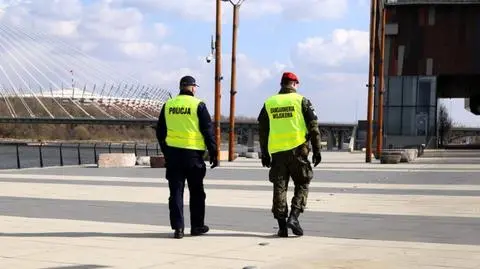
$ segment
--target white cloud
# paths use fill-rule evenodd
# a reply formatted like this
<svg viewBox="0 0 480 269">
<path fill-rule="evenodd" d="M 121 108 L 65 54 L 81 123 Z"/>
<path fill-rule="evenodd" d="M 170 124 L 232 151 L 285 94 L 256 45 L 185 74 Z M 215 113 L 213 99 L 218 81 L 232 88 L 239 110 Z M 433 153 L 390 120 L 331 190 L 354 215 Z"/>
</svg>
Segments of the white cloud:
<svg viewBox="0 0 480 269">
<path fill-rule="evenodd" d="M 40 27 L 44 29 L 49 33 L 51 33 L 55 35 L 69 37 L 78 37 L 78 27 L 80 22 L 77 20 L 70 20 L 72 21 L 67 20 L 49 21 L 46 20 L 42 22 L 44 27 Z M 36 27 L 40 26 L 37 23 Z"/>
<path fill-rule="evenodd" d="M 184 0 L 180 1 L 164 0 L 111 0 L 129 6 L 137 7 L 143 10 L 159 10 L 164 11 L 170 13 L 176 13 L 184 18 L 193 20 L 214 21 L 215 19 L 215 1 L 205 0 Z"/>
<path fill-rule="evenodd" d="M 197 72 L 190 68 L 184 67 L 185 68 L 181 68 L 170 70 L 155 70 L 151 71 L 146 75 L 149 76 L 149 80 L 154 81 L 161 85 L 165 85 L 166 88 L 173 89 L 177 90 L 178 87 L 174 87 L 178 85 L 179 80 L 182 76 L 189 75 L 197 73 Z M 198 81 L 198 76 L 199 75 L 194 75 L 197 79 Z M 198 82 L 196 83 L 201 84 L 201 82 L 197 81 Z"/>
<path fill-rule="evenodd" d="M 108 0 L 103 2 L 95 3 L 85 8 L 86 10 L 81 26 L 82 30 L 86 31 L 86 34 L 95 38 L 102 39 L 107 39 L 125 42 L 137 42 L 142 38 L 143 32 L 143 16 L 141 12 L 134 8 L 114 7 Z"/>
<path fill-rule="evenodd" d="M 155 57 L 157 53 L 157 47 L 153 44 L 149 42 L 131 42 L 129 43 L 123 43 L 119 45 L 122 51 L 126 54 L 132 57 L 136 58 L 140 58 L 144 59 L 150 57 Z"/>
<path fill-rule="evenodd" d="M 287 67 L 289 65 L 275 61 L 274 64 L 276 72 L 280 72 L 284 71 Z"/>
<path fill-rule="evenodd" d="M 320 121 L 325 122 L 354 122 L 357 120 L 366 118 L 366 92 L 365 82 L 367 78 L 366 74 L 327 73 L 317 74 L 308 85 L 301 85 L 300 91 L 308 97 L 312 102 L 316 110 Z"/>
<path fill-rule="evenodd" d="M 158 37 L 163 38 L 167 35 L 169 31 L 168 32 L 168 27 L 163 23 L 155 23 L 154 26 L 155 31 Z"/>
<path fill-rule="evenodd" d="M 251 59 L 244 54 L 237 54 L 237 70 L 238 76 L 244 81 L 240 82 L 246 87 L 244 89 L 250 91 L 259 88 L 257 87 L 273 76 L 273 70 L 275 70 L 275 64 L 270 67 L 266 67 L 262 66 Z M 224 70 L 228 72 L 231 72 L 231 66 L 230 61 Z M 229 60 L 231 56 L 227 54 L 225 59 Z M 229 75 L 230 78 L 230 73 L 228 73 Z"/>
<path fill-rule="evenodd" d="M 285 17 L 302 21 L 309 21 L 323 19 L 337 19 L 341 18 L 346 14 L 348 6 L 348 0 L 314 0 L 292 1 L 285 0 L 285 6 L 284 15 Z"/>
<path fill-rule="evenodd" d="M 81 50 L 87 53 L 92 50 L 96 48 L 97 48 L 98 44 L 97 42 L 91 41 L 87 41 L 85 42 L 84 42 L 77 44 Z"/>
<path fill-rule="evenodd" d="M 366 88 L 367 74 L 369 46 L 368 32 L 350 29 L 335 29 L 328 37 L 322 36 L 311 37 L 297 43 L 292 52 L 292 66 L 287 67 L 299 75 L 301 82 L 300 91 L 312 101 L 317 111 L 320 121 L 352 122 L 366 117 Z"/>
<path fill-rule="evenodd" d="M 52 19 L 65 20 L 78 19 L 83 13 L 83 3 L 79 0 L 36 0 L 32 1 L 22 1 L 22 6 L 29 9 L 31 14 L 38 17 Z"/>
<path fill-rule="evenodd" d="M 29 3 L 32 1 L 20 0 L 0 0 L 0 9 L 3 9 L 19 5 L 20 4 L 25 3 L 25 2 Z"/>
<path fill-rule="evenodd" d="M 328 40 L 322 37 L 312 37 L 298 43 L 295 52 L 295 58 L 298 60 L 306 63 L 324 67 L 344 67 L 345 64 L 360 63 L 364 63 L 368 57 L 369 51 L 369 39 L 368 32 L 356 30 L 336 29 Z"/>
<path fill-rule="evenodd" d="M 252 2 L 249 0 L 245 0 L 245 3 L 241 7 L 241 13 L 242 19 L 251 17 L 255 18 L 267 15 L 281 14 L 285 9 L 283 1 L 274 1 L 268 0 Z"/>
<path fill-rule="evenodd" d="M 257 18 L 270 15 L 281 15 L 289 19 L 305 21 L 324 19 L 337 19 L 343 17 L 347 10 L 349 0 L 265 0 L 259 1 L 245 0 L 241 7 L 242 19 L 253 18 Z M 206 21 L 210 22 L 215 21 L 215 1 L 207 0 L 184 0 L 180 1 L 164 0 L 113 0 L 127 5 L 138 7 L 144 10 L 149 10 L 154 9 L 178 14 L 185 19 Z M 231 5 L 229 2 L 222 2 L 222 17 L 226 12 L 230 13 Z M 238 3 L 238 0 L 233 1 Z"/>
</svg>

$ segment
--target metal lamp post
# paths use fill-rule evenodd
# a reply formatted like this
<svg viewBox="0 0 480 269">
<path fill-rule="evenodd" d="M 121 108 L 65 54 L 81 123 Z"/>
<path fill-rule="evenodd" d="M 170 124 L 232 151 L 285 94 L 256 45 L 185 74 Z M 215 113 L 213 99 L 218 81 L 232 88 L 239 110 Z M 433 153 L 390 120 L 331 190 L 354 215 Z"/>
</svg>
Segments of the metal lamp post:
<svg viewBox="0 0 480 269">
<path fill-rule="evenodd" d="M 221 102 L 221 95 L 220 97 L 221 91 L 221 0 L 216 0 L 216 27 L 215 50 L 215 108 L 214 112 L 215 116 L 214 115 L 215 121 L 215 134 L 217 149 L 217 159 L 220 160 L 221 138 L 221 131 L 220 127 L 221 121 L 221 112 L 220 108 Z"/>
<path fill-rule="evenodd" d="M 379 94 L 377 112 L 378 116 L 377 133 L 377 147 L 376 151 L 379 159 L 381 158 L 383 147 L 384 132 L 383 128 L 384 122 L 384 104 L 385 82 L 384 68 L 385 40 L 385 34 L 386 14 L 385 5 L 381 0 L 380 2 L 379 13 L 381 17 L 380 18 L 379 44 L 379 66 L 378 71 L 379 83 L 378 92 Z"/>
<path fill-rule="evenodd" d="M 366 150 L 366 154 L 365 159 L 367 163 L 371 163 L 372 148 L 373 134 L 373 118 L 374 96 L 374 66 L 376 38 L 375 39 L 376 26 L 377 0 L 371 0 L 370 28 L 370 47 L 369 64 L 368 89 L 367 122 L 367 129 Z"/>
<path fill-rule="evenodd" d="M 231 78 L 230 101 L 229 129 L 229 152 L 228 159 L 230 162 L 234 160 L 234 156 L 235 134 L 235 96 L 237 92 L 236 89 L 236 48 L 237 34 L 239 19 L 239 13 L 240 7 L 244 0 L 235 0 L 237 1 L 229 0 L 221 0 L 225 2 L 230 2 L 233 6 L 232 43 L 231 74 Z"/>
</svg>

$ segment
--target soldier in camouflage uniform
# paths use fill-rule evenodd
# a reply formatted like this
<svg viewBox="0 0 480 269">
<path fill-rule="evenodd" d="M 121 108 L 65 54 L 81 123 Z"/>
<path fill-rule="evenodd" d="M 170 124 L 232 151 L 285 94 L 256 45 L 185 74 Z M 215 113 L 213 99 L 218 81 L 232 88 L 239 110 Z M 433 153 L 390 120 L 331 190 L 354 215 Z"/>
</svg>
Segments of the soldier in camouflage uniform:
<svg viewBox="0 0 480 269">
<path fill-rule="evenodd" d="M 296 75 L 290 72 L 285 72 L 282 77 L 281 86 L 279 93 L 269 98 L 265 103 L 258 117 L 262 165 L 269 168 L 269 181 L 273 183 L 273 201 L 272 212 L 279 225 L 278 236 L 283 237 L 288 237 L 288 227 L 294 234 L 299 236 L 303 235 L 303 230 L 298 220 L 299 215 L 304 211 L 307 201 L 310 183 L 313 177 L 313 170 L 308 158 L 310 152 L 309 141 L 311 141 L 313 152 L 312 161 L 315 167 L 321 162 L 321 141 L 317 118 L 310 100 L 296 93 L 299 81 Z M 294 195 L 292 199 L 290 215 L 288 215 L 287 195 L 288 183 L 291 176 L 295 186 Z"/>
</svg>

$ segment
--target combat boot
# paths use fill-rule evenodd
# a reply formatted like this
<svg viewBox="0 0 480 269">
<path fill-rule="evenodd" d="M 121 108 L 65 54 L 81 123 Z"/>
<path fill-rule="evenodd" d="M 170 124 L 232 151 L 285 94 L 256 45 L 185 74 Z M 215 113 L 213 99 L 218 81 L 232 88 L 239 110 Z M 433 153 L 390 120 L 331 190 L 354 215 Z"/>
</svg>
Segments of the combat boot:
<svg viewBox="0 0 480 269">
<path fill-rule="evenodd" d="M 285 219 L 277 219 L 278 225 L 279 225 L 279 229 L 277 235 L 280 237 L 288 237 L 288 231 L 287 224 Z"/>
<path fill-rule="evenodd" d="M 299 223 L 298 218 L 300 214 L 300 210 L 296 208 L 292 208 L 290 215 L 288 219 L 287 224 L 288 228 L 292 229 L 292 231 L 295 235 L 300 236 L 304 235 L 303 234 L 303 230 Z"/>
</svg>

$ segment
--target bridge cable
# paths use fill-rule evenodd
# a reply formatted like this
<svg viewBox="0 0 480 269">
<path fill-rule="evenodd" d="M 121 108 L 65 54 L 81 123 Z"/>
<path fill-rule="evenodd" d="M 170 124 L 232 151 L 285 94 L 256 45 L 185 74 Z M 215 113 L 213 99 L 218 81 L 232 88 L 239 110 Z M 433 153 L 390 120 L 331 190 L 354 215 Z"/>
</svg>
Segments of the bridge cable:
<svg viewBox="0 0 480 269">
<path fill-rule="evenodd" d="M 57 100 L 53 94 L 53 91 L 52 94 L 52 98 L 55 103 L 71 118 L 73 118 L 73 117 Z M 47 78 L 50 82 L 52 84 L 58 89 L 60 88 L 56 83 L 49 78 L 44 75 L 41 71 L 39 71 L 43 76 Z M 52 61 L 50 59 L 45 57 L 45 53 L 43 52 L 39 53 L 37 58 L 45 58 L 46 61 Z M 40 63 L 51 72 L 54 74 L 57 74 L 44 63 L 45 61 L 39 61 L 39 63 Z M 32 50 L 26 49 L 24 49 L 27 54 L 32 55 L 30 52 Z M 36 49 L 37 51 L 39 50 L 34 47 L 32 48 Z M 56 75 L 60 78 L 62 78 L 58 76 L 59 75 Z M 32 66 L 34 66 L 33 63 Z"/>
<path fill-rule="evenodd" d="M 47 113 L 53 119 L 53 115 L 43 103 L 37 96 L 30 87 L 30 86 L 24 79 L 10 63 L 9 61 L 8 63 L 12 68 L 12 69 L 19 78 L 25 85 L 28 90 L 30 90 L 30 91 L 33 96 Z M 0 45 L 12 58 L 23 70 L 27 72 L 27 74 L 35 80 L 36 80 L 34 76 L 26 69 L 24 65 L 21 64 L 17 56 L 13 54 L 11 50 L 8 50 L 4 44 L 4 39 L 2 38 L 0 42 Z M 16 48 L 12 48 L 15 50 L 16 52 Z M 6 42 L 7 44 L 10 42 Z"/>
<path fill-rule="evenodd" d="M 123 100 L 114 99 L 116 100 L 114 101 L 119 101 L 124 104 L 128 104 L 127 108 L 132 102 L 130 99 L 125 100 L 125 96 L 131 96 L 138 92 L 139 86 L 139 82 L 135 91 L 132 91 L 133 87 L 133 86 L 128 87 L 128 85 L 126 82 L 123 88 L 122 85 L 126 80 L 123 80 L 117 87 L 115 93 L 117 96 L 120 88 L 124 89 L 123 90 L 123 95 L 122 93 L 119 97 L 123 99 Z M 134 105 L 138 103 L 142 105 L 146 104 L 145 108 L 141 108 L 139 109 L 141 114 L 146 115 L 150 115 L 150 114 L 143 111 L 146 107 L 147 108 L 152 109 L 156 104 L 160 104 L 164 103 L 163 100 L 151 100 L 153 99 L 147 100 L 140 100 L 136 99 L 138 100 L 133 100 Z M 87 58 L 93 59 L 96 63 L 97 62 L 99 61 L 91 57 L 86 54 L 83 53 L 74 47 L 68 46 L 72 50 L 78 51 L 80 55 L 85 57 L 76 57 L 76 58 L 72 55 L 67 53 L 66 55 L 75 60 L 74 63 L 77 63 L 76 66 L 82 66 L 79 64 L 86 61 L 83 61 Z M 112 72 L 106 72 L 106 70 L 110 71 L 110 68 L 100 69 L 99 72 L 95 73 L 92 77 L 99 78 L 98 73 L 106 73 L 108 78 L 116 77 L 116 75 L 112 76 Z M 37 41 L 41 41 L 36 37 L 39 35 L 30 35 L 22 31 L 21 33 L 31 39 L 38 42 L 34 43 L 38 46 L 40 42 Z M 30 60 L 29 62 L 30 64 L 49 81 L 58 88 L 60 88 L 59 86 L 50 79 L 45 76 Z M 129 115 L 130 117 L 132 117 L 130 114 L 125 111 L 123 111 L 119 107 L 115 105 L 114 107 L 125 115 Z M 53 70 L 48 67 L 43 61 L 40 61 L 48 70 L 54 74 L 57 74 Z M 160 95 L 158 94 L 153 97 L 156 98 L 154 99 L 163 97 L 165 95 L 165 91 L 163 90 L 159 90 L 164 93 Z M 81 68 L 79 73 L 81 73 L 85 75 L 84 77 L 88 79 L 89 75 L 88 74 L 83 72 L 83 68 Z M 11 31 L 10 35 L 19 35 L 18 31 Z M 56 42 L 52 41 L 51 40 L 47 38 L 46 40 L 47 42 L 56 44 Z M 47 58 L 46 59 L 50 61 L 49 62 L 53 63 L 56 59 L 52 57 L 54 60 Z M 40 82 L 33 77 L 31 73 L 30 72 L 30 76 L 34 78 L 39 85 L 41 84 Z M 40 53 L 39 56 L 41 57 L 45 57 L 45 53 Z M 98 110 L 102 111 L 102 109 L 97 105 L 95 105 Z M 102 62 L 98 62 L 101 63 L 97 66 L 107 66 L 102 63 Z M 106 112 L 107 111 L 103 111 L 104 113 L 102 114 L 110 115 L 108 116 L 113 117 Z M 24 50 L 30 55 L 31 55 L 28 49 Z M 11 30 L 8 26 L 3 25 L 5 28 L 6 26 L 8 30 Z M 79 108 L 83 110 L 85 113 L 89 115 L 86 111 L 84 111 L 79 105 Z M 62 49 L 60 50 L 65 50 L 64 47 L 59 47 Z M 77 102 L 73 103 L 78 106 Z M 91 92 L 92 96 L 93 96 L 93 91 Z M 58 105 L 63 108 L 65 110 L 60 104 Z M 9 40 L 11 41 L 10 37 L 9 35 Z M 87 68 L 91 68 L 88 65 Z M 134 80 L 138 82 L 138 80 L 134 79 Z M 141 94 L 142 90 L 141 92 L 141 89 L 139 94 Z M 82 96 L 84 96 L 84 93 L 82 93 Z M 110 95 L 108 99 L 112 99 L 110 97 Z M 96 64 L 95 69 L 97 69 L 96 67 L 97 65 Z M 104 87 L 104 89 L 106 85 L 105 83 Z M 113 84 L 112 86 L 111 90 L 112 88 L 113 90 Z M 52 98 L 53 96 L 53 91 L 52 93 Z M 27 58 L 21 57 L 25 59 Z M 31 90 L 29 86 L 29 90 Z M 67 98 L 70 99 L 71 101 L 71 98 Z M 23 41 L 22 44 L 24 44 Z M 39 45 L 42 46 L 42 44 Z M 80 59 L 80 61 L 77 60 Z M 21 39 L 24 40 L 26 39 Z M 95 85 L 94 88 L 95 90 Z M 54 99 L 56 102 L 55 98 Z"/>
<path fill-rule="evenodd" d="M 29 33 L 28 35 L 26 30 L 24 30 L 23 33 L 30 36 L 30 38 L 38 41 L 42 41 L 51 45 L 52 47 L 64 52 L 68 55 L 73 58 L 72 51 L 76 51 L 79 55 L 74 58 L 76 63 L 87 63 L 89 62 L 85 62 L 85 58 L 90 58 L 94 60 L 94 62 L 99 62 L 99 61 L 85 53 L 76 48 L 65 43 L 58 39 L 53 39 L 45 35 L 41 35 L 37 33 Z M 87 65 L 87 69 L 95 69 L 94 76 L 102 73 L 106 74 L 108 78 L 114 80 L 112 81 L 118 80 L 119 77 L 113 75 L 112 77 L 112 72 L 108 72 L 105 70 L 111 69 L 110 67 L 106 68 L 100 68 L 98 63 L 90 63 L 91 65 Z M 25 29 L 22 27 L 18 26 L 14 28 Z M 63 44 L 63 46 L 59 46 L 58 43 Z"/>
<path fill-rule="evenodd" d="M 20 65 L 23 70 L 42 88 L 42 84 L 25 68 L 25 66 L 20 63 L 18 58 L 16 54 L 15 56 L 10 50 L 8 50 L 8 54 L 13 57 L 13 58 L 18 65 Z M 26 82 L 21 76 L 21 80 L 25 83 L 27 87 L 32 93 L 35 99 L 36 99 L 49 115 L 52 119 L 54 117 L 53 115 L 43 103 L 30 88 L 30 85 L 26 84 Z M 19 53 L 23 59 L 25 59 L 31 65 L 35 68 L 36 68 L 33 64 L 20 53 Z M 12 50 L 16 53 L 18 53 L 18 49 L 14 46 L 10 46 Z M 3 46 L 3 42 L 1 42 L 0 44 L 5 50 L 5 46 Z M 4 40 L 3 37 L 2 40 Z M 10 43 L 12 42 L 7 42 Z M 42 94 L 43 96 L 43 91 Z"/>
<path fill-rule="evenodd" d="M 68 98 L 72 103 L 73 104 L 76 106 L 83 112 L 88 116 L 92 118 L 95 118 L 92 116 L 86 111 L 77 103 L 72 100 L 72 98 Z M 27 36 L 31 38 L 31 37 L 27 35 Z M 66 110 L 64 109 L 63 109 L 64 111 Z M 41 53 L 40 55 L 42 55 Z M 57 103 L 58 105 L 58 102 Z"/>
<path fill-rule="evenodd" d="M 13 82 L 10 77 L 5 71 L 4 67 L 1 64 L 0 67 L 6 78 L 9 82 L 16 96 L 20 98 L 21 103 L 22 103 L 27 111 L 30 115 L 31 117 L 35 117 L 34 113 L 33 112 L 25 101 L 25 99 L 19 94 L 18 93 L 19 91 Z M 11 65 L 8 61 L 9 66 L 11 67 Z M 14 72 L 16 72 L 15 69 Z"/>
<path fill-rule="evenodd" d="M 111 70 L 112 68 L 102 63 L 94 58 L 72 46 L 69 45 L 62 41 L 58 39 L 53 40 L 47 37 L 43 37 L 42 39 L 51 44 L 57 46 L 67 52 L 71 54 L 72 50 L 79 54 L 76 59 L 80 62 L 86 63 L 85 62 L 86 58 L 91 59 L 95 62 L 94 63 L 86 62 L 88 64 L 92 64 L 98 72 L 107 74 L 108 77 L 113 78 L 113 81 L 117 80 L 121 80 L 120 85 L 125 82 L 129 81 L 124 79 L 125 75 L 116 76 L 118 75 L 114 73 L 116 72 L 106 72 Z M 64 46 L 59 46 L 58 44 L 62 44 Z M 135 82 L 138 82 L 138 80 L 134 79 Z M 89 65 L 88 68 L 92 68 Z"/>
<path fill-rule="evenodd" d="M 5 103 L 10 114 L 12 118 L 15 118 L 16 116 L 15 110 L 14 110 L 12 105 L 8 99 L 3 93 L 2 91 L 5 90 L 2 86 L 2 88 L 3 89 L 1 90 L 0 90 L 0 94 L 4 100 Z"/>
</svg>

